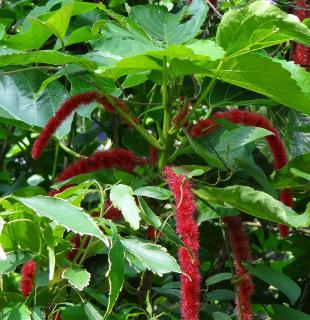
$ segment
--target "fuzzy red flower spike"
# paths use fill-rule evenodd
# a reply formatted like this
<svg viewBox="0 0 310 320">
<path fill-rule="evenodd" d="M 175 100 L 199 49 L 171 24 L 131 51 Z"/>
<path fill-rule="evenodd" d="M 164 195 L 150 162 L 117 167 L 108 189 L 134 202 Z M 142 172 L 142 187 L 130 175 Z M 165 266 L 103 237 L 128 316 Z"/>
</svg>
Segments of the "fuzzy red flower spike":
<svg viewBox="0 0 310 320">
<path fill-rule="evenodd" d="M 176 174 L 171 167 L 167 167 L 164 171 L 169 185 L 169 187 L 173 194 L 175 202 L 174 206 L 176 214 L 176 230 L 184 244 L 188 248 L 180 247 L 178 253 L 179 260 L 182 272 L 181 279 L 181 299 L 180 303 L 181 307 L 181 315 L 183 320 L 199 320 L 200 298 L 200 286 L 201 278 L 199 270 L 199 260 L 198 256 L 199 242 L 199 234 L 198 225 L 195 220 L 196 206 L 192 192 L 190 183 L 186 176 Z"/>
<path fill-rule="evenodd" d="M 35 276 L 37 269 L 37 265 L 35 261 L 32 260 L 25 263 L 22 268 L 21 273 L 22 278 L 21 279 L 20 291 L 25 298 L 27 298 L 31 293 L 33 289 L 34 285 Z"/>
</svg>

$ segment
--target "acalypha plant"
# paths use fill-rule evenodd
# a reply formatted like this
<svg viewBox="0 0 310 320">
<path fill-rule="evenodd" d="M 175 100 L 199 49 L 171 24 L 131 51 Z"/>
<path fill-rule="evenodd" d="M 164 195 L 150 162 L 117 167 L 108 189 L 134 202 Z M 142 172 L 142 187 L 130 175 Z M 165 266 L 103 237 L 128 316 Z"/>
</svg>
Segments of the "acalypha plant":
<svg viewBox="0 0 310 320">
<path fill-rule="evenodd" d="M 271 1 L 152 1 L 113 1 L 106 4 L 89 2 L 49 1 L 26 12 L 24 24 L 14 31 L 9 23 L 3 28 L 0 81 L 9 93 L 9 83 L 16 83 L 15 95 L 26 95 L 22 89 L 25 83 L 18 78 L 22 74 L 33 91 L 29 114 L 10 110 L 9 97 L 0 102 L 9 135 L 5 139 L 3 170 L 16 179 L 2 194 L 0 224 L 1 319 L 180 319 L 187 320 L 210 319 L 307 319 L 309 291 L 309 271 L 304 271 L 309 239 L 310 214 L 309 209 L 309 146 L 306 142 L 296 151 L 292 145 L 303 143 L 297 139 L 308 139 L 310 107 L 309 74 L 310 54 L 309 5 L 304 1 L 298 1 L 287 8 Z M 307 122 L 293 124 L 293 132 L 298 127 L 298 138 L 284 126 L 303 117 Z M 5 146 L 14 141 L 19 149 L 17 153 Z M 32 88 L 36 75 L 40 75 L 40 81 Z M 28 179 L 17 177 L 21 170 Z"/>
</svg>

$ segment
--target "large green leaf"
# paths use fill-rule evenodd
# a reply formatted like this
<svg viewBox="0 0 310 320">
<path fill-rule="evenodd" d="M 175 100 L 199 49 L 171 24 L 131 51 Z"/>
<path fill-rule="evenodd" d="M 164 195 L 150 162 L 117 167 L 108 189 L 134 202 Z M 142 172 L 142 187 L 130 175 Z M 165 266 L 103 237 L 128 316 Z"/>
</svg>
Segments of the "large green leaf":
<svg viewBox="0 0 310 320">
<path fill-rule="evenodd" d="M 68 97 L 68 93 L 60 83 L 55 81 L 38 96 L 35 94 L 46 77 L 42 72 L 36 71 L 28 71 L 22 73 L 14 74 L 0 77 L 0 117 L 8 119 L 17 120 L 32 126 L 43 127 L 60 106 Z M 63 137 L 70 129 L 72 118 L 70 116 L 57 131 L 56 135 L 59 137 Z M 1 59 L 0 65 L 3 60 Z"/>
<path fill-rule="evenodd" d="M 120 184 L 112 186 L 110 193 L 110 198 L 114 206 L 120 210 L 121 210 L 122 214 L 127 222 L 129 223 L 131 227 L 135 230 L 139 229 L 140 223 L 140 217 L 139 215 L 140 211 L 137 205 L 133 196 L 133 192 L 132 188 L 126 185 Z"/>
<path fill-rule="evenodd" d="M 216 60 L 222 58 L 224 55 L 225 51 L 213 41 L 209 40 L 195 40 L 189 44 L 173 44 L 165 48 L 164 48 L 159 44 L 154 42 L 150 39 L 142 34 L 136 32 L 136 30 L 132 29 L 127 30 L 114 23 L 108 23 L 106 31 L 102 37 L 98 41 L 94 43 L 94 49 L 100 50 L 112 54 L 116 57 L 127 57 L 144 54 L 160 58 L 164 56 L 171 58 L 176 58 L 198 60 Z"/>
<path fill-rule="evenodd" d="M 284 12 L 275 5 L 271 4 L 271 2 L 266 0 L 258 0 L 240 9 L 234 9 L 225 14 L 219 26 L 216 39 L 218 44 L 224 48 L 227 56 L 235 55 L 248 52 L 253 50 L 257 50 L 293 39 L 306 44 L 310 45 L 310 31 L 308 27 L 300 22 L 294 15 L 290 15 Z"/>
<path fill-rule="evenodd" d="M 129 17 L 134 21 L 152 38 L 161 43 L 164 48 L 173 44 L 182 44 L 194 38 L 199 33 L 201 25 L 203 24 L 208 8 L 204 1 L 200 0 L 194 0 L 191 6 L 180 11 L 176 15 L 169 12 L 165 6 L 145 5 L 136 6 L 132 8 Z"/>
<path fill-rule="evenodd" d="M 284 274 L 268 266 L 264 265 L 258 265 L 252 266 L 248 265 L 247 268 L 250 272 L 252 274 L 262 280 L 278 289 L 287 296 L 290 301 L 293 306 L 301 294 L 301 290 L 299 287 L 294 281 Z"/>
<path fill-rule="evenodd" d="M 100 230 L 90 216 L 89 216 L 80 208 L 72 205 L 68 202 L 64 200 L 56 198 L 41 196 L 36 196 L 29 198 L 15 197 L 15 199 L 22 203 L 33 211 L 40 216 L 48 218 L 69 230 L 82 235 L 85 234 L 89 235 L 94 236 L 103 241 L 107 245 L 109 245 L 107 238 Z"/>
<path fill-rule="evenodd" d="M 51 50 L 43 50 L 39 51 L 27 52 L 12 50 L 0 50 L 0 67 L 12 65 L 31 64 L 36 63 L 54 65 L 76 64 L 80 66 L 85 69 L 92 71 L 96 69 L 97 65 L 95 62 L 89 60 L 82 57 L 74 56 L 66 54 Z"/>
<path fill-rule="evenodd" d="M 310 320 L 310 315 L 302 312 L 301 311 L 290 308 L 283 305 L 273 305 L 272 307 L 273 311 L 272 318 L 274 320 L 293 320 L 291 319 L 298 320 Z"/>
<path fill-rule="evenodd" d="M 219 78 L 227 82 L 262 94 L 280 103 L 292 108 L 310 115 L 310 75 L 307 71 L 291 62 L 283 61 L 260 54 L 256 53 L 251 53 L 236 57 L 224 62 L 218 75 Z"/>
<path fill-rule="evenodd" d="M 125 263 L 125 253 L 121 242 L 116 235 L 112 240 L 112 244 L 111 248 L 109 252 L 109 270 L 107 274 L 109 279 L 109 297 L 108 306 L 105 314 L 104 319 L 107 319 L 112 310 L 115 303 L 122 289 L 124 281 Z"/>
<path fill-rule="evenodd" d="M 282 203 L 266 193 L 254 189 L 250 187 L 237 185 L 235 186 L 231 186 L 224 188 L 206 187 L 194 192 L 198 197 L 206 201 L 212 200 L 223 201 L 235 208 L 250 215 L 278 223 L 288 225 L 295 227 L 306 227 L 310 225 L 310 204 L 307 208 L 306 212 L 300 215 Z"/>
<path fill-rule="evenodd" d="M 180 268 L 176 261 L 167 251 L 164 247 L 155 244 L 144 240 L 132 237 L 133 238 L 126 238 L 121 240 L 126 253 L 126 255 L 133 256 L 140 261 L 145 268 L 161 276 L 163 274 L 171 272 L 176 272 L 181 273 Z"/>
</svg>

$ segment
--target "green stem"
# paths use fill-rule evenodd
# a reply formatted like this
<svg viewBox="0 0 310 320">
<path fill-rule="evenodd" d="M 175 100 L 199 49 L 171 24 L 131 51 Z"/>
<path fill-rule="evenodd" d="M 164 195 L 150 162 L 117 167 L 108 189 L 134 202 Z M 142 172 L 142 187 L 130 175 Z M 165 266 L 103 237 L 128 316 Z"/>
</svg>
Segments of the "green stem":
<svg viewBox="0 0 310 320">
<path fill-rule="evenodd" d="M 56 177 L 57 168 L 59 153 L 59 144 L 57 141 L 56 143 L 55 153 L 54 160 L 52 174 L 52 181 L 53 183 Z"/>
<path fill-rule="evenodd" d="M 224 61 L 222 60 L 221 60 L 214 74 L 214 75 L 206 88 L 200 96 L 193 107 L 184 119 L 176 126 L 172 128 L 171 129 L 169 132 L 170 135 L 172 135 L 176 133 L 189 119 L 191 116 L 202 103 L 208 94 L 209 94 L 213 87 L 216 81 Z"/>
<path fill-rule="evenodd" d="M 162 95 L 162 99 L 164 112 L 163 125 L 162 140 L 164 147 L 160 155 L 159 162 L 159 170 L 161 170 L 166 166 L 168 158 L 168 154 L 170 142 L 170 139 L 169 135 L 171 110 L 169 110 L 168 101 L 168 84 L 167 86 L 168 80 L 167 59 L 167 57 L 163 57 L 163 74 Z"/>
<path fill-rule="evenodd" d="M 63 142 L 59 141 L 59 146 L 65 151 L 69 154 L 76 158 L 83 158 L 81 157 L 83 156 L 78 153 L 74 151 L 65 145 Z"/>
<path fill-rule="evenodd" d="M 119 114 L 137 131 L 142 135 L 147 142 L 151 145 L 157 149 L 161 150 L 162 148 L 158 141 L 145 130 L 144 127 L 134 121 L 127 113 L 127 112 L 121 109 L 110 95 L 105 92 L 103 92 L 103 93 L 107 99 L 112 105 L 117 112 Z"/>
</svg>

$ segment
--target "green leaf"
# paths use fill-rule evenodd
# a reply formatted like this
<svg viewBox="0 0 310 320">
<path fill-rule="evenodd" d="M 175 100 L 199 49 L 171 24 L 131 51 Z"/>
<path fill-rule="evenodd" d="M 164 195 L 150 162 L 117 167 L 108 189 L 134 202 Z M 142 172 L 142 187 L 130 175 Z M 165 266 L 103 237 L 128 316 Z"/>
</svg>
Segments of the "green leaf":
<svg viewBox="0 0 310 320">
<path fill-rule="evenodd" d="M 83 26 L 73 31 L 68 37 L 65 42 L 66 46 L 82 42 L 85 42 L 91 40 L 96 39 L 97 36 L 96 35 L 89 26 Z"/>
<path fill-rule="evenodd" d="M 234 9 L 227 12 L 222 19 L 218 29 L 216 39 L 218 44 L 226 50 L 226 55 L 229 56 L 237 54 L 246 53 L 250 51 L 257 50 L 291 40 L 295 40 L 310 45 L 310 30 L 296 18 L 296 16 L 287 14 L 267 0 L 258 0 L 240 9 Z"/>
<path fill-rule="evenodd" d="M 56 34 L 59 38 L 63 39 L 67 29 L 71 16 L 90 11 L 95 9 L 97 5 L 89 2 L 84 3 L 80 2 L 74 2 L 70 4 L 66 4 L 61 8 L 53 12 L 46 14 L 47 11 L 51 9 L 55 5 L 51 2 L 40 8 L 36 7 L 28 16 L 25 22 L 24 21 L 22 32 L 9 37 L 8 40 L 1 42 L 13 49 L 23 50 L 40 49 L 52 34 Z M 32 22 L 30 26 L 28 21 Z M 47 17 L 46 21 L 42 20 Z M 42 15 L 42 19 L 38 19 Z"/>
<path fill-rule="evenodd" d="M 36 23 L 45 27 L 46 28 L 53 34 L 63 41 L 67 30 L 69 25 L 70 20 L 73 8 L 73 4 L 71 3 L 65 5 L 54 13 L 47 21 L 42 21 L 38 19 L 34 19 L 34 23 Z"/>
<path fill-rule="evenodd" d="M 292 169 L 299 170 L 306 174 L 306 176 L 310 174 L 310 153 L 306 153 L 296 157 L 288 162 L 284 167 L 277 171 L 275 176 L 273 180 L 273 185 L 278 188 L 282 188 L 297 187 L 304 184 L 305 181 L 299 177 L 295 175 L 292 171 Z"/>
<path fill-rule="evenodd" d="M 28 52 L 7 50 L 0 52 L 0 67 L 12 65 L 31 64 L 36 63 L 52 65 L 63 65 L 71 63 L 78 65 L 85 69 L 92 71 L 98 67 L 96 63 L 85 58 L 80 57 L 66 54 L 59 52 L 51 50 L 45 50 Z"/>
<path fill-rule="evenodd" d="M 141 211 L 141 217 L 150 225 L 156 228 L 159 228 L 161 225 L 161 221 L 153 211 L 148 205 L 146 201 L 141 197 L 138 197 L 138 199 Z"/>
<path fill-rule="evenodd" d="M 96 309 L 94 305 L 89 302 L 88 302 L 84 305 L 84 309 L 87 316 L 89 320 L 102 320 L 102 316 L 98 310 Z"/>
<path fill-rule="evenodd" d="M 268 266 L 264 265 L 248 265 L 246 266 L 250 273 L 254 275 L 265 282 L 275 287 L 287 296 L 293 306 L 298 299 L 301 293 L 301 289 L 299 287 L 294 281 L 284 274 Z"/>
<path fill-rule="evenodd" d="M 120 184 L 119 185 L 115 185 L 111 187 L 110 195 L 110 199 L 115 207 L 121 210 L 122 214 L 124 218 L 130 225 L 134 230 L 138 230 L 140 225 L 140 217 L 139 215 L 140 211 L 137 205 L 133 196 L 133 192 L 132 188 L 126 185 Z"/>
<path fill-rule="evenodd" d="M 19 303 L 12 307 L 5 307 L 0 311 L 0 315 L 2 320 L 31 320 L 30 314 L 31 316 L 31 314 L 29 310 L 25 304 L 23 303 Z"/>
<path fill-rule="evenodd" d="M 208 203 L 209 205 L 205 204 L 203 201 L 199 200 L 197 202 L 197 207 L 199 214 L 197 218 L 197 223 L 200 224 L 205 221 L 216 219 L 227 216 L 235 216 L 240 214 L 239 211 L 235 210 L 235 209 L 218 205 L 214 203 Z"/>
<path fill-rule="evenodd" d="M 267 177 L 265 173 L 261 168 L 261 167 L 256 164 L 253 158 L 252 154 L 246 157 L 241 157 L 241 158 L 237 160 L 238 164 L 248 175 L 254 179 L 263 187 L 265 192 L 269 194 L 275 198 L 278 196 L 277 192 Z"/>
<path fill-rule="evenodd" d="M 231 320 L 231 317 L 224 313 L 220 312 L 213 312 L 212 315 L 213 319 L 216 320 Z"/>
<path fill-rule="evenodd" d="M 197 155 L 198 155 L 210 165 L 220 168 L 224 168 L 225 167 L 221 160 L 220 160 L 214 152 L 209 149 L 209 151 L 205 146 L 200 143 L 195 139 L 191 138 L 188 134 L 187 137 L 189 141 L 191 146 Z"/>
<path fill-rule="evenodd" d="M 119 61 L 115 61 L 114 65 L 107 66 L 109 65 L 99 67 L 95 72 L 101 76 L 104 76 L 115 80 L 122 76 L 133 73 L 140 73 L 144 71 L 155 70 L 162 70 L 162 67 L 154 60 L 149 57 L 142 55 L 138 55 L 140 56 L 136 56 L 125 58 Z"/>
<path fill-rule="evenodd" d="M 206 187 L 194 192 L 198 197 L 206 201 L 216 200 L 219 201 L 224 201 L 235 208 L 239 210 L 255 217 L 294 227 L 306 227 L 310 225 L 310 204 L 307 208 L 306 212 L 300 215 L 271 196 L 265 193 L 246 186 L 235 185 L 224 188 Z"/>
<path fill-rule="evenodd" d="M 310 175 L 307 173 L 302 171 L 295 168 L 291 168 L 291 170 L 290 170 L 294 176 L 303 178 L 309 181 L 310 181 Z"/>
<path fill-rule="evenodd" d="M 139 5 L 132 8 L 129 17 L 139 25 L 149 36 L 157 41 L 161 42 L 164 47 L 174 44 L 182 44 L 192 39 L 200 32 L 200 28 L 204 21 L 209 7 L 201 0 L 194 0 L 191 6 L 180 11 L 176 14 L 168 12 L 167 8 L 162 6 L 148 5 Z"/>
<path fill-rule="evenodd" d="M 14 252 L 11 252 L 6 254 L 7 258 L 5 260 L 1 260 L 0 267 L 0 274 L 3 274 L 8 273 L 14 271 L 20 265 L 32 259 L 33 255 L 29 253 L 25 252 L 18 251 Z"/>
<path fill-rule="evenodd" d="M 61 225 L 67 229 L 72 231 L 81 235 L 87 234 L 95 237 L 103 241 L 109 247 L 109 243 L 106 236 L 103 234 L 94 222 L 92 218 L 85 213 L 82 209 L 74 206 L 69 203 L 65 200 L 50 197 L 38 196 L 29 198 L 13 197 L 18 201 L 22 203 L 33 211 L 40 216 L 49 218 L 50 219 L 59 225 Z"/>
<path fill-rule="evenodd" d="M 63 279 L 67 279 L 70 284 L 72 286 L 80 291 L 84 291 L 82 290 L 89 285 L 90 280 L 91 276 L 89 272 L 84 269 L 75 267 L 69 267 L 63 270 L 62 277 Z"/>
<path fill-rule="evenodd" d="M 58 82 L 53 83 L 43 92 L 36 98 L 36 92 L 40 86 L 41 82 L 47 77 L 44 74 L 38 71 L 29 71 L 12 75 L 2 76 L 0 78 L 0 117 L 3 118 L 16 120 L 27 124 L 33 126 L 43 127 L 46 123 L 60 106 L 68 97 L 68 94 L 63 86 Z M 69 132 L 71 124 L 72 118 L 70 116 L 57 131 L 56 135 L 60 138 Z M 0 58 L 0 64 L 4 61 Z"/>
<path fill-rule="evenodd" d="M 207 293 L 206 296 L 207 301 L 223 301 L 234 300 L 235 298 L 235 292 L 231 290 L 223 289 L 217 289 Z"/>
<path fill-rule="evenodd" d="M 134 194 L 138 196 L 141 196 L 153 198 L 159 200 L 166 200 L 170 199 L 172 195 L 171 191 L 157 186 L 147 186 L 139 188 L 135 190 L 134 189 Z"/>
<path fill-rule="evenodd" d="M 206 279 L 206 285 L 209 286 L 210 286 L 223 281 L 232 279 L 232 273 L 228 273 L 224 272 L 225 273 L 219 273 L 209 277 L 209 278 Z"/>
<path fill-rule="evenodd" d="M 160 276 L 165 273 L 176 272 L 181 273 L 180 268 L 176 261 L 167 251 L 164 247 L 134 237 L 130 238 L 126 238 L 121 240 L 121 241 L 126 252 L 126 257 L 128 254 L 133 256 L 141 262 L 145 268 Z"/>
<path fill-rule="evenodd" d="M 109 297 L 108 306 L 105 314 L 103 319 L 107 319 L 112 310 L 115 303 L 122 289 L 124 281 L 125 265 L 125 254 L 124 249 L 121 242 L 115 234 L 112 239 L 112 245 L 109 252 L 109 269 L 107 274 L 109 281 L 109 286 L 110 288 L 109 293 Z"/>
<path fill-rule="evenodd" d="M 273 320 L 293 320 L 291 319 L 298 320 L 310 320 L 310 315 L 309 315 L 298 310 L 293 309 L 282 305 L 272 305 L 273 312 L 272 317 Z"/>
<path fill-rule="evenodd" d="M 239 56 L 224 62 L 218 76 L 222 80 L 227 82 L 262 94 L 280 103 L 292 108 L 310 115 L 310 75 L 307 71 L 291 62 L 283 61 L 260 54 L 253 53 Z"/>
</svg>

